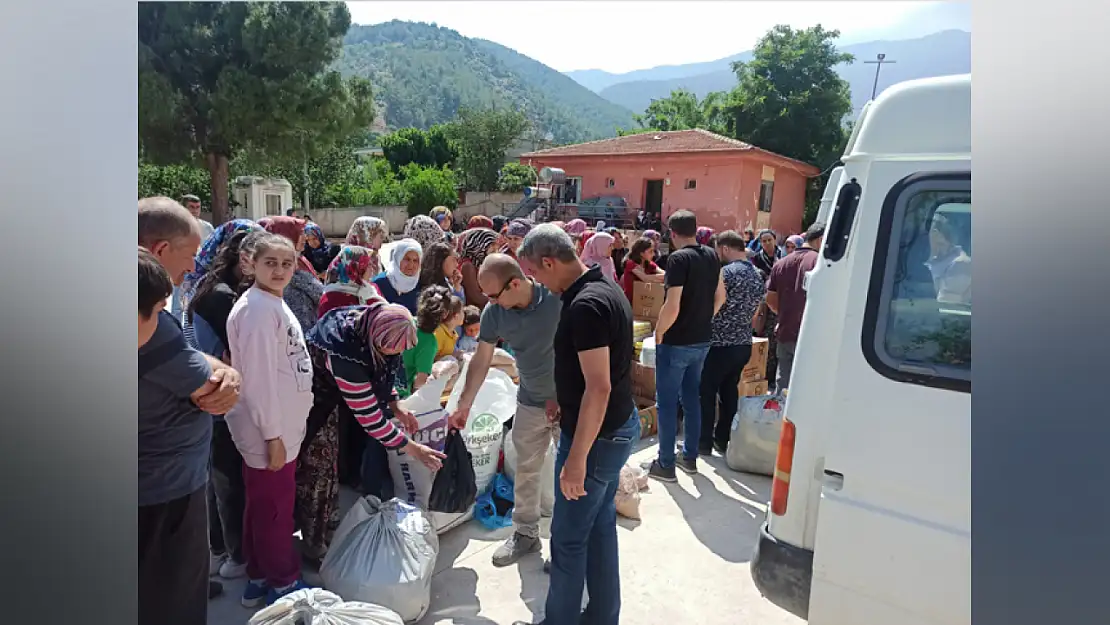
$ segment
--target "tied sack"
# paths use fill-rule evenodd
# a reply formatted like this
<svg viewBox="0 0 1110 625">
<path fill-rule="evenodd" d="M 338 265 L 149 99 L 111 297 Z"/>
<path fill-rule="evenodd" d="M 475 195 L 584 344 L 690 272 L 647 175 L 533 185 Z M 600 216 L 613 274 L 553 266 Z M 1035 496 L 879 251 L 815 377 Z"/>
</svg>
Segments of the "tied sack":
<svg viewBox="0 0 1110 625">
<path fill-rule="evenodd" d="M 249 621 L 247 625 L 403 625 L 402 619 L 393 611 L 381 606 L 362 602 L 345 602 L 337 595 L 324 589 L 310 588 L 297 591 L 284 596 L 271 605 L 255 613 Z"/>
<path fill-rule="evenodd" d="M 736 471 L 769 476 L 773 475 L 782 424 L 782 405 L 784 400 L 774 395 L 741 398 L 732 425 L 730 437 L 725 456 L 727 466 Z"/>
<path fill-rule="evenodd" d="M 417 431 L 410 435 L 412 439 L 437 451 L 443 451 L 448 432 L 448 413 L 440 406 L 440 396 L 448 377 L 434 377 L 412 395 L 400 402 L 401 407 L 409 411 L 416 417 L 418 426 Z M 395 496 L 408 504 L 427 510 L 429 498 L 432 489 L 434 474 L 425 465 L 401 450 L 387 450 L 390 474 L 393 483 Z"/>
<path fill-rule="evenodd" d="M 641 519 L 640 510 L 641 492 L 648 490 L 648 473 L 643 468 L 627 463 L 620 471 L 618 488 L 614 498 L 615 507 L 618 514 L 627 518 L 637 520 Z"/>
<path fill-rule="evenodd" d="M 376 604 L 393 610 L 406 623 L 417 621 L 425 615 L 430 603 L 431 581 L 439 549 L 438 538 L 431 523 L 420 509 L 395 498 L 384 503 L 372 495 L 360 499 L 342 520 L 320 569 L 325 588 L 348 600 Z"/>
<path fill-rule="evenodd" d="M 497 473 L 505 424 L 514 416 L 516 408 L 517 387 L 506 373 L 497 369 L 490 369 L 475 398 L 466 425 L 461 432 L 471 456 L 475 473 L 477 492 L 482 493 L 486 492 Z M 457 407 L 462 390 L 462 384 L 457 384 L 452 392 L 447 404 L 447 412 L 451 413 Z M 468 360 L 459 375 L 459 379 L 465 379 L 470 365 Z"/>
<path fill-rule="evenodd" d="M 446 456 L 442 467 L 436 474 L 429 498 L 429 510 L 440 513 L 455 514 L 467 513 L 474 504 L 477 494 L 477 489 L 471 455 L 459 431 L 452 431 L 448 434 L 443 450 Z"/>
</svg>

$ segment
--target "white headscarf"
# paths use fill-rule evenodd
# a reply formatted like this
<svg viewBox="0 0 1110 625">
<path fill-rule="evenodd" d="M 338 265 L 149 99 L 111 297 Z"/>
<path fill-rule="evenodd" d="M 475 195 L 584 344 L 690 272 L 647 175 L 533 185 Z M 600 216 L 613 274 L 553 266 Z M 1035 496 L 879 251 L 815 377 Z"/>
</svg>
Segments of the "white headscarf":
<svg viewBox="0 0 1110 625">
<path fill-rule="evenodd" d="M 417 252 L 418 258 L 422 258 L 422 245 L 414 239 L 406 238 L 395 243 L 390 251 L 390 262 L 387 268 L 387 278 L 399 295 L 405 294 L 418 287 L 419 271 L 413 276 L 407 276 L 400 270 L 400 262 L 409 251 Z"/>
</svg>

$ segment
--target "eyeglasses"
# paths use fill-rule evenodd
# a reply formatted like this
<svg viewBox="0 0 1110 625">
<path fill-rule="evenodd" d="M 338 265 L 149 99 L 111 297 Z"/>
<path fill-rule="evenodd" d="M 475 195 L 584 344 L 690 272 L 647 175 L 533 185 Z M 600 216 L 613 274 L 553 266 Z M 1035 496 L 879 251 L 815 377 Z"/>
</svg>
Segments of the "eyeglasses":
<svg viewBox="0 0 1110 625">
<path fill-rule="evenodd" d="M 496 300 L 504 294 L 507 289 L 511 286 L 516 277 L 508 279 L 504 284 L 498 293 L 494 295 L 485 294 L 488 299 L 492 301 Z"/>
</svg>

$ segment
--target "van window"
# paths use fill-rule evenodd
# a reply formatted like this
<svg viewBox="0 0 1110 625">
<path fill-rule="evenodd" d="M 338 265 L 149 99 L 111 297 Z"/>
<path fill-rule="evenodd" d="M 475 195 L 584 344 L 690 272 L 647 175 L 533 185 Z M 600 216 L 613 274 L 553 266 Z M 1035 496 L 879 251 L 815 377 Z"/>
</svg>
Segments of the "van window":
<svg viewBox="0 0 1110 625">
<path fill-rule="evenodd" d="M 972 317 L 971 272 L 972 261 L 970 173 L 915 175 L 903 180 L 890 191 L 884 202 L 867 307 L 863 346 L 868 361 L 883 375 L 901 381 L 970 392 L 971 370 L 971 321 Z"/>
</svg>

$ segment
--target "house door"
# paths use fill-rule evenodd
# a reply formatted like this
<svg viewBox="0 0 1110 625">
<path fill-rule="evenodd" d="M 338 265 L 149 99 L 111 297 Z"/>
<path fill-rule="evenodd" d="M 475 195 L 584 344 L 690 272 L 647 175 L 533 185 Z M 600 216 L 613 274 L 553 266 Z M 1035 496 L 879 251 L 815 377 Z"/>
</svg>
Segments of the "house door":
<svg viewBox="0 0 1110 625">
<path fill-rule="evenodd" d="M 644 204 L 644 210 L 647 215 L 653 216 L 661 218 L 661 213 L 664 180 L 647 180 L 646 184 Z"/>
</svg>

